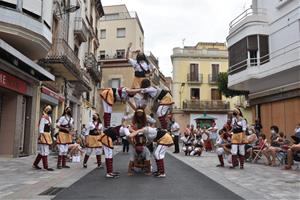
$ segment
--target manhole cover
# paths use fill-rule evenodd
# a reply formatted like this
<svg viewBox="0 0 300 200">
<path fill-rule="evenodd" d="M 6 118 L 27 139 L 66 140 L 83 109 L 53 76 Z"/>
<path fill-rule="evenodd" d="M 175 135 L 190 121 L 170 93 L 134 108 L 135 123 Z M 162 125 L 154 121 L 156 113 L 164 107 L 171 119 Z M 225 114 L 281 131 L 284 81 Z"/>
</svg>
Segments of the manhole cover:
<svg viewBox="0 0 300 200">
<path fill-rule="evenodd" d="M 43 192 L 38 195 L 56 195 L 61 191 L 66 188 L 58 187 L 52 187 Z"/>
</svg>

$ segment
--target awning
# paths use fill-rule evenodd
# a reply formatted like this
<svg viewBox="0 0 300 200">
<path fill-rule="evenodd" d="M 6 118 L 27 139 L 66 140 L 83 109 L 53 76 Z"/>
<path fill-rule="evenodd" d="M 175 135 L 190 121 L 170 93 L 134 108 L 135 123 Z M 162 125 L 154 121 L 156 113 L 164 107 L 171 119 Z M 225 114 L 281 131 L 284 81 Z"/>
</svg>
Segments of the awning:
<svg viewBox="0 0 300 200">
<path fill-rule="evenodd" d="M 24 55 L 18 51 L 18 50 L 11 46 L 1 39 L 0 40 L 0 57 L 13 65 L 17 68 L 27 73 L 41 81 L 53 81 L 55 80 L 55 76 L 40 66 Z"/>
</svg>

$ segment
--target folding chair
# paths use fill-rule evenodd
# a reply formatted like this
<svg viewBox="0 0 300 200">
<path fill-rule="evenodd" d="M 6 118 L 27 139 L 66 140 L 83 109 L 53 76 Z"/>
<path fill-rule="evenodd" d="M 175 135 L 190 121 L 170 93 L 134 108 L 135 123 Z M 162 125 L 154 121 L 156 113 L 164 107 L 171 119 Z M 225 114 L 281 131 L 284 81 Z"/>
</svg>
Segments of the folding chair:
<svg viewBox="0 0 300 200">
<path fill-rule="evenodd" d="M 252 159 L 252 163 L 258 162 L 257 161 L 257 160 L 262 158 L 262 151 L 265 147 L 267 143 L 267 139 L 265 139 L 262 146 L 258 149 L 253 149 L 253 153 L 255 156 L 253 160 Z"/>
</svg>

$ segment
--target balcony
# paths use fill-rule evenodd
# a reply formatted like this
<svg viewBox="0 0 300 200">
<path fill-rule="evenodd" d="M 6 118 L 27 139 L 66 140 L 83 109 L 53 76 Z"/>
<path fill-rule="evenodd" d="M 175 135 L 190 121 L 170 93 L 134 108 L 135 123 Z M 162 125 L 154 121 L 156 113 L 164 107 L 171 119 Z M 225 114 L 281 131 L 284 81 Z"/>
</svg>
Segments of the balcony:
<svg viewBox="0 0 300 200">
<path fill-rule="evenodd" d="M 46 57 L 40 60 L 39 59 L 39 64 L 44 66 L 45 67 L 50 67 L 54 75 L 64 77 L 66 80 L 71 81 L 78 81 L 82 84 L 87 88 L 89 89 L 90 88 L 88 79 L 84 79 L 83 75 L 83 71 L 81 69 L 80 65 L 80 61 L 77 57 L 74 52 L 68 44 L 64 39 L 55 39 L 53 42 L 52 46 Z"/>
<path fill-rule="evenodd" d="M 174 58 L 176 57 L 185 58 L 226 58 L 226 59 L 228 58 L 228 54 L 227 50 L 220 50 L 202 49 L 188 49 L 178 48 L 174 48 L 173 51 L 173 55 L 170 57 Z"/>
<path fill-rule="evenodd" d="M 207 101 L 197 100 L 186 100 L 184 101 L 183 102 L 183 110 L 186 111 L 201 111 L 205 112 L 209 111 L 218 112 L 227 112 L 230 110 L 230 106 L 229 102 L 218 100 Z"/>
<path fill-rule="evenodd" d="M 156 85 L 160 85 L 159 82 L 160 84 L 160 79 L 159 75 L 158 75 L 154 73 L 151 78 L 151 81 Z"/>
<path fill-rule="evenodd" d="M 237 41 L 247 36 L 251 35 L 255 35 L 259 34 L 266 35 L 268 34 L 268 29 L 266 28 L 268 24 L 267 12 L 266 9 L 260 8 L 249 8 L 232 20 L 229 25 L 229 35 L 227 38 L 228 46 L 230 46 Z"/>
<path fill-rule="evenodd" d="M 87 69 L 87 72 L 90 73 L 90 74 L 95 81 L 100 83 L 101 81 L 101 77 L 100 66 L 99 66 L 93 53 L 86 53 L 85 56 L 84 64 Z"/>
<path fill-rule="evenodd" d="M 87 27 L 83 18 L 81 17 L 76 17 L 74 22 L 75 22 L 74 30 L 74 34 L 77 38 L 81 44 L 81 42 L 86 42 L 88 37 L 89 31 Z"/>
<path fill-rule="evenodd" d="M 217 84 L 218 82 L 218 75 L 210 74 L 208 76 L 208 80 L 209 84 Z"/>
<path fill-rule="evenodd" d="M 203 74 L 192 73 L 188 73 L 190 74 L 187 74 L 187 82 L 191 84 L 199 84 L 203 83 Z"/>
<path fill-rule="evenodd" d="M 31 5 L 33 2 L 33 0 L 19 1 L 0 1 L 0 38 L 4 40 L 10 45 L 32 60 L 37 60 L 44 57 L 47 53 L 51 47 L 52 36 L 50 23 L 49 20 L 49 15 L 53 16 L 52 15 L 52 1 L 48 1 L 34 0 L 35 6 Z M 47 6 L 48 11 L 43 10 L 43 6 Z"/>
</svg>

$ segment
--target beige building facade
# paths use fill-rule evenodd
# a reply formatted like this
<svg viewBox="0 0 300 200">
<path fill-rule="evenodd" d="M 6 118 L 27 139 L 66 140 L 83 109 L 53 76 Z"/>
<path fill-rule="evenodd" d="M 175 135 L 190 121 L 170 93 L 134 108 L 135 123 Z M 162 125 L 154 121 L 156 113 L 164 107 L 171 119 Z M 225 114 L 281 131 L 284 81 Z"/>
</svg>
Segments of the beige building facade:
<svg viewBox="0 0 300 200">
<path fill-rule="evenodd" d="M 173 55 L 171 56 L 173 67 L 172 93 L 175 103 L 173 107 L 174 118 L 179 122 L 183 131 L 187 124 L 192 124 L 196 126 L 196 119 L 200 117 L 207 116 L 214 118 L 218 127 L 222 127 L 227 120 L 228 113 L 233 107 L 237 105 L 237 98 L 231 99 L 227 98 L 220 93 L 217 86 L 218 74 L 221 72 L 226 72 L 228 69 L 228 54 L 227 49 L 224 43 L 199 42 L 196 46 L 186 46 L 183 48 L 173 48 Z M 247 118 L 249 117 L 245 112 Z"/>
</svg>

